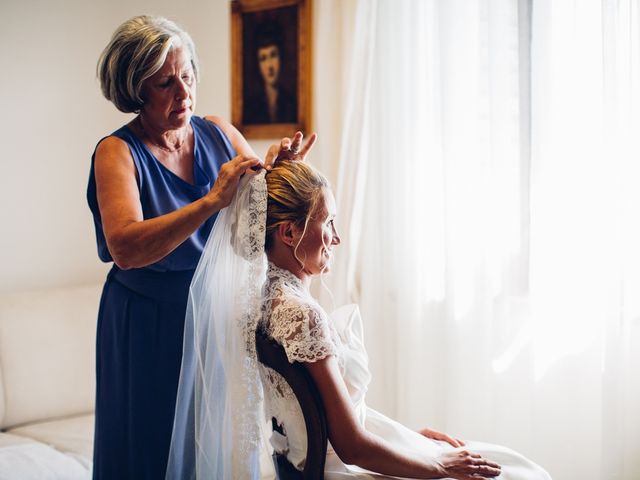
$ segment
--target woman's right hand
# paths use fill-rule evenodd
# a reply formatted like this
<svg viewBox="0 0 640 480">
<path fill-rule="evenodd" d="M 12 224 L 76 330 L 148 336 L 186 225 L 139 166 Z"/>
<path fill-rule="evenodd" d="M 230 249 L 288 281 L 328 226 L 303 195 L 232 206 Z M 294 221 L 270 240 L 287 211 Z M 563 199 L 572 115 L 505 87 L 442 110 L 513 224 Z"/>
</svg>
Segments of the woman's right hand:
<svg viewBox="0 0 640 480">
<path fill-rule="evenodd" d="M 493 478 L 500 475 L 501 469 L 499 465 L 484 458 L 480 455 L 466 450 L 457 450 L 459 451 L 448 452 L 444 453 L 437 458 L 437 462 L 441 465 L 446 476 L 458 480 L 476 480 L 484 478 Z"/>
<path fill-rule="evenodd" d="M 253 167 L 261 166 L 261 161 L 256 157 L 244 155 L 238 155 L 221 166 L 218 176 L 214 184 L 207 197 L 213 199 L 217 210 L 224 208 L 230 204 L 236 192 L 241 176 Z"/>
<path fill-rule="evenodd" d="M 292 138 L 285 137 L 279 143 L 273 144 L 270 146 L 265 157 L 265 168 L 270 169 L 276 161 L 281 159 L 303 161 L 313 146 L 317 138 L 317 134 L 313 132 L 302 146 L 303 136 L 302 132 L 297 131 Z"/>
</svg>

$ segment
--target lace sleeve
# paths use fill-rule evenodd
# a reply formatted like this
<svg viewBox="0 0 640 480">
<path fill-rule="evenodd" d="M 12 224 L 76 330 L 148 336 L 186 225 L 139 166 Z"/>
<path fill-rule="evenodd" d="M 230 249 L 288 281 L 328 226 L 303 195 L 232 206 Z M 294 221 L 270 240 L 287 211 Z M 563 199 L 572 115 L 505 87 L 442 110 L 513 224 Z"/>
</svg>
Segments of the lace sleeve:
<svg viewBox="0 0 640 480">
<path fill-rule="evenodd" d="M 327 317 L 322 312 L 309 305 L 285 301 L 274 307 L 271 314 L 270 323 L 271 336 L 285 348 L 289 362 L 314 362 L 332 355 L 336 355 L 337 349 L 332 339 Z"/>
</svg>

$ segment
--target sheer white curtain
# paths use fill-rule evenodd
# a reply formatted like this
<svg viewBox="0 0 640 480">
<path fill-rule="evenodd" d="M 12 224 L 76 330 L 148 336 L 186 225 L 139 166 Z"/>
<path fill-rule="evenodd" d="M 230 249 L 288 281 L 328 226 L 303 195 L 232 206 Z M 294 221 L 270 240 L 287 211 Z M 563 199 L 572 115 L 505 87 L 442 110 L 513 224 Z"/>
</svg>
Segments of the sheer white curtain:
<svg viewBox="0 0 640 480">
<path fill-rule="evenodd" d="M 330 283 L 336 302 L 355 301 L 361 304 L 374 379 L 369 396 L 372 405 L 414 427 L 428 425 L 468 438 L 506 444 L 538 461 L 557 479 L 633 479 L 639 477 L 640 393 L 640 48 L 639 6 L 637 0 L 477 0 L 363 0 L 357 1 L 344 121 L 345 125 L 336 190 L 343 241 Z"/>
<path fill-rule="evenodd" d="M 589 478 L 639 478 L 640 390 L 640 248 L 640 189 L 640 143 L 640 3 L 636 0 L 589 0 L 578 2 L 533 1 L 532 88 L 531 253 L 531 301 L 534 373 L 538 394 L 550 411 L 555 407 L 558 421 L 544 428 L 550 438 L 567 439 L 564 424 L 576 432 L 572 447 L 588 452 L 591 461 L 583 465 L 565 466 L 563 471 Z"/>
</svg>

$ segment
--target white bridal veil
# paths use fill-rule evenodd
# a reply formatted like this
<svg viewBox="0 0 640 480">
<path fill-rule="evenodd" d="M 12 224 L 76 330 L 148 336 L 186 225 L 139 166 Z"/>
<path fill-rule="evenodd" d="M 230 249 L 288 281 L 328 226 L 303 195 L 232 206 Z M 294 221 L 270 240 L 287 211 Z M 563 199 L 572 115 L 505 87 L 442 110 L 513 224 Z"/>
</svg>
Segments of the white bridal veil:
<svg viewBox="0 0 640 480">
<path fill-rule="evenodd" d="M 231 204 L 220 212 L 205 247 L 191 284 L 185 320 L 184 347 L 173 432 L 166 476 L 166 480 L 242 480 L 257 479 L 260 471 L 259 461 L 262 415 L 262 392 L 255 351 L 255 328 L 260 317 L 261 289 L 265 279 L 267 263 L 264 249 L 267 197 L 265 173 L 264 169 L 259 173 L 245 175 Z"/>
</svg>

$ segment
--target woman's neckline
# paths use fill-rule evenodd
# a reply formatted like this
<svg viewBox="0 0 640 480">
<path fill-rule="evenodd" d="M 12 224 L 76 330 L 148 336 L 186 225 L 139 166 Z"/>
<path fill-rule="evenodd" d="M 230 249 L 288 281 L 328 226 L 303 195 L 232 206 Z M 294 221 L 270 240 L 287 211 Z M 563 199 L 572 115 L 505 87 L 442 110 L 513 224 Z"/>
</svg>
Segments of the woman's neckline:
<svg viewBox="0 0 640 480">
<path fill-rule="evenodd" d="M 142 133 L 142 138 L 146 139 L 149 143 L 163 151 L 169 153 L 174 153 L 178 152 L 188 145 L 190 138 L 193 134 L 193 129 L 190 122 L 186 127 L 186 131 L 182 134 L 182 138 L 180 143 L 172 148 L 166 146 L 155 140 L 148 129 L 145 128 L 142 116 L 140 113 L 131 123 Z"/>
<path fill-rule="evenodd" d="M 293 273 L 289 270 L 278 266 L 274 263 L 272 261 L 268 261 L 268 270 L 275 272 L 279 274 L 287 280 L 309 293 L 309 290 L 304 281 L 298 277 Z"/>
<path fill-rule="evenodd" d="M 194 172 L 193 173 L 194 178 L 192 183 L 179 176 L 160 161 L 151 149 L 132 127 L 128 123 L 124 126 L 147 153 L 152 157 L 156 164 L 158 164 L 162 170 L 166 172 L 171 176 L 189 187 L 197 189 L 207 185 L 200 185 L 197 180 L 196 169 L 199 167 L 197 159 L 198 151 L 197 130 L 193 124 L 193 116 L 190 120 L 190 124 L 193 134 L 193 147 L 192 151 Z"/>
</svg>

